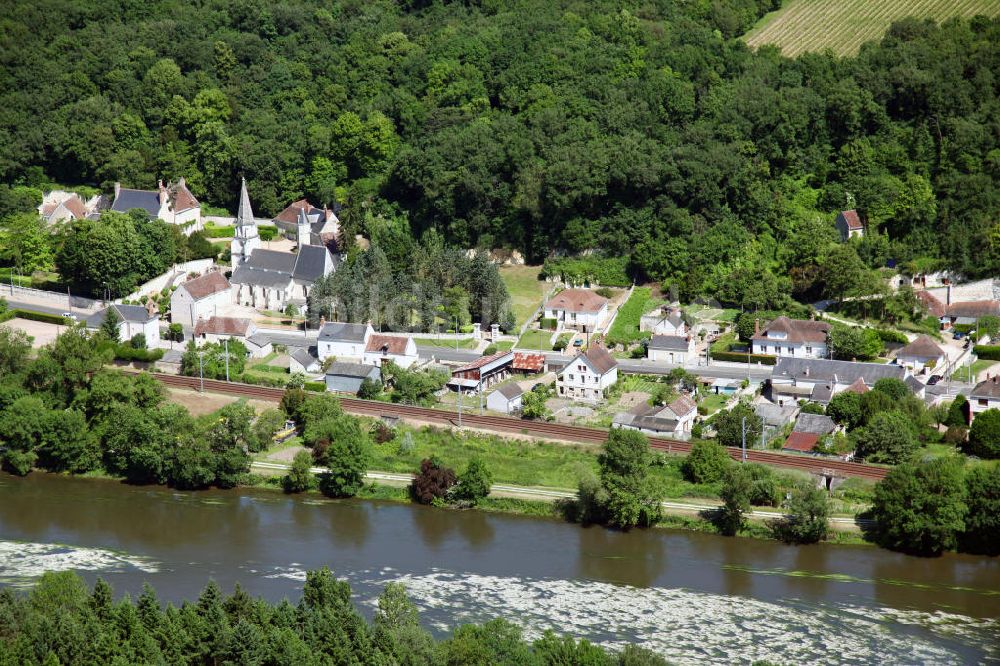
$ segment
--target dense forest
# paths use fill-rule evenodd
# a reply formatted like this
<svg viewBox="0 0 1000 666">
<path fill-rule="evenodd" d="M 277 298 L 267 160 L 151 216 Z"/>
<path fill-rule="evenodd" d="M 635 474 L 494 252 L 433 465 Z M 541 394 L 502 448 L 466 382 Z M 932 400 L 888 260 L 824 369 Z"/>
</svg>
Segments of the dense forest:
<svg viewBox="0 0 1000 666">
<path fill-rule="evenodd" d="M 129 596 L 116 602 L 111 586 L 100 578 L 90 590 L 75 572 L 45 573 L 29 594 L 21 595 L 8 588 L 0 590 L 0 664 L 212 664 L 298 666 L 346 664 L 361 665 L 482 665 L 557 666 L 565 664 L 585 664 L 595 666 L 660 666 L 667 661 L 644 649 L 627 645 L 620 653 L 548 632 L 534 641 L 528 641 L 519 627 L 502 620 L 458 627 L 447 640 L 437 640 L 420 625 L 418 610 L 400 583 L 390 583 L 379 597 L 373 621 L 369 622 L 353 606 L 350 586 L 325 568 L 308 572 L 300 600 L 295 606 L 285 599 L 276 605 L 251 596 L 239 586 L 226 596 L 215 582 L 209 582 L 196 601 L 163 607 L 154 589 L 147 584 L 134 602 Z"/>
<path fill-rule="evenodd" d="M 259 212 L 271 215 L 302 194 L 319 203 L 341 203 L 347 231 L 364 233 L 377 218 L 407 224 L 415 236 L 434 228 L 453 246 L 515 248 L 537 261 L 556 251 L 598 250 L 611 257 L 627 257 L 628 277 L 663 281 L 687 297 L 706 293 L 739 305 L 781 308 L 790 294 L 803 301 L 823 293 L 823 270 L 836 275 L 844 256 L 829 257 L 836 211 L 856 206 L 868 220 L 869 236 L 846 258 L 874 270 L 891 261 L 952 268 L 974 277 L 1000 269 L 1000 21 L 900 22 L 852 59 L 813 53 L 791 60 L 766 47 L 754 53 L 736 38 L 777 0 L 613 1 L 486 0 L 481 2 L 264 0 L 207 1 L 11 0 L 0 40 L 0 181 L 28 185 L 57 182 L 152 186 L 157 179 L 185 176 L 196 194 L 214 205 L 231 205 L 242 173 Z"/>
</svg>

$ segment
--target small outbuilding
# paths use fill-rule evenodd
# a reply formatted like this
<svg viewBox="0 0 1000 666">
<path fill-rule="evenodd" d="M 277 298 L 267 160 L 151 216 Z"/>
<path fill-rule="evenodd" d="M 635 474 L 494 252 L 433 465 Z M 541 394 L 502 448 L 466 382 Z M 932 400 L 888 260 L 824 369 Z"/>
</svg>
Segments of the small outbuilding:
<svg viewBox="0 0 1000 666">
<path fill-rule="evenodd" d="M 489 410 L 505 414 L 515 414 L 522 409 L 524 391 L 517 383 L 509 383 L 502 385 L 492 392 L 486 398 L 486 405 Z"/>
<path fill-rule="evenodd" d="M 367 364 L 347 362 L 333 362 L 325 373 L 326 391 L 356 394 L 366 378 L 376 382 L 381 380 L 381 370 L 376 366 Z"/>
</svg>

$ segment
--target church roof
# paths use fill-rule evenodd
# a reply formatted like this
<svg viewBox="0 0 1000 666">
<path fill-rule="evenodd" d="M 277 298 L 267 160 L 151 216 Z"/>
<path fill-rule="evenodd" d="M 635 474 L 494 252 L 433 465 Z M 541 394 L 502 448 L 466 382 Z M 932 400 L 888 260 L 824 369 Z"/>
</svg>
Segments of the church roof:
<svg viewBox="0 0 1000 666">
<path fill-rule="evenodd" d="M 236 226 L 256 227 L 256 223 L 250 202 L 246 186 L 245 177 L 241 183 L 241 187 L 238 210 L 235 222 Z"/>
<path fill-rule="evenodd" d="M 250 284 L 270 287 L 286 285 L 290 279 L 313 282 L 324 276 L 326 269 L 326 260 L 330 252 L 323 246 L 305 245 L 296 253 L 260 249 L 254 250 L 250 257 L 235 270 L 230 281 L 235 284 Z"/>
</svg>

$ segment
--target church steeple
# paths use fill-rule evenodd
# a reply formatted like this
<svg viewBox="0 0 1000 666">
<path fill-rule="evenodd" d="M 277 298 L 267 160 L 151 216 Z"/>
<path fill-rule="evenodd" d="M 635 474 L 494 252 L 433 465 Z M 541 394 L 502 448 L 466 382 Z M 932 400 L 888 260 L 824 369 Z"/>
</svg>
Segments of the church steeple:
<svg viewBox="0 0 1000 666">
<path fill-rule="evenodd" d="M 254 250 L 260 246 L 260 241 L 256 221 L 253 214 L 247 190 L 245 178 L 242 178 L 240 198 L 235 224 L 234 239 L 231 245 L 231 260 L 234 267 L 246 261 Z"/>
</svg>

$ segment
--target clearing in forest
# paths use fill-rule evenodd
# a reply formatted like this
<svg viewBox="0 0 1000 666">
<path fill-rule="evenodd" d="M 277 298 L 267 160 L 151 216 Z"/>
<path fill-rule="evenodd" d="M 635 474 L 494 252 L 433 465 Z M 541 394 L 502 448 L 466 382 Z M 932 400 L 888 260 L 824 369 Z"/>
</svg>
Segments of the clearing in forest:
<svg viewBox="0 0 1000 666">
<path fill-rule="evenodd" d="M 1000 15 L 1000 0 L 787 0 L 782 8 L 763 17 L 745 37 L 746 42 L 753 48 L 768 44 L 778 46 L 785 56 L 793 57 L 804 52 L 830 49 L 838 55 L 855 55 L 864 42 L 881 39 L 892 22 L 910 16 L 918 18 L 931 18 L 940 23 L 952 17 L 970 17 L 980 14 L 992 17 Z"/>
</svg>

